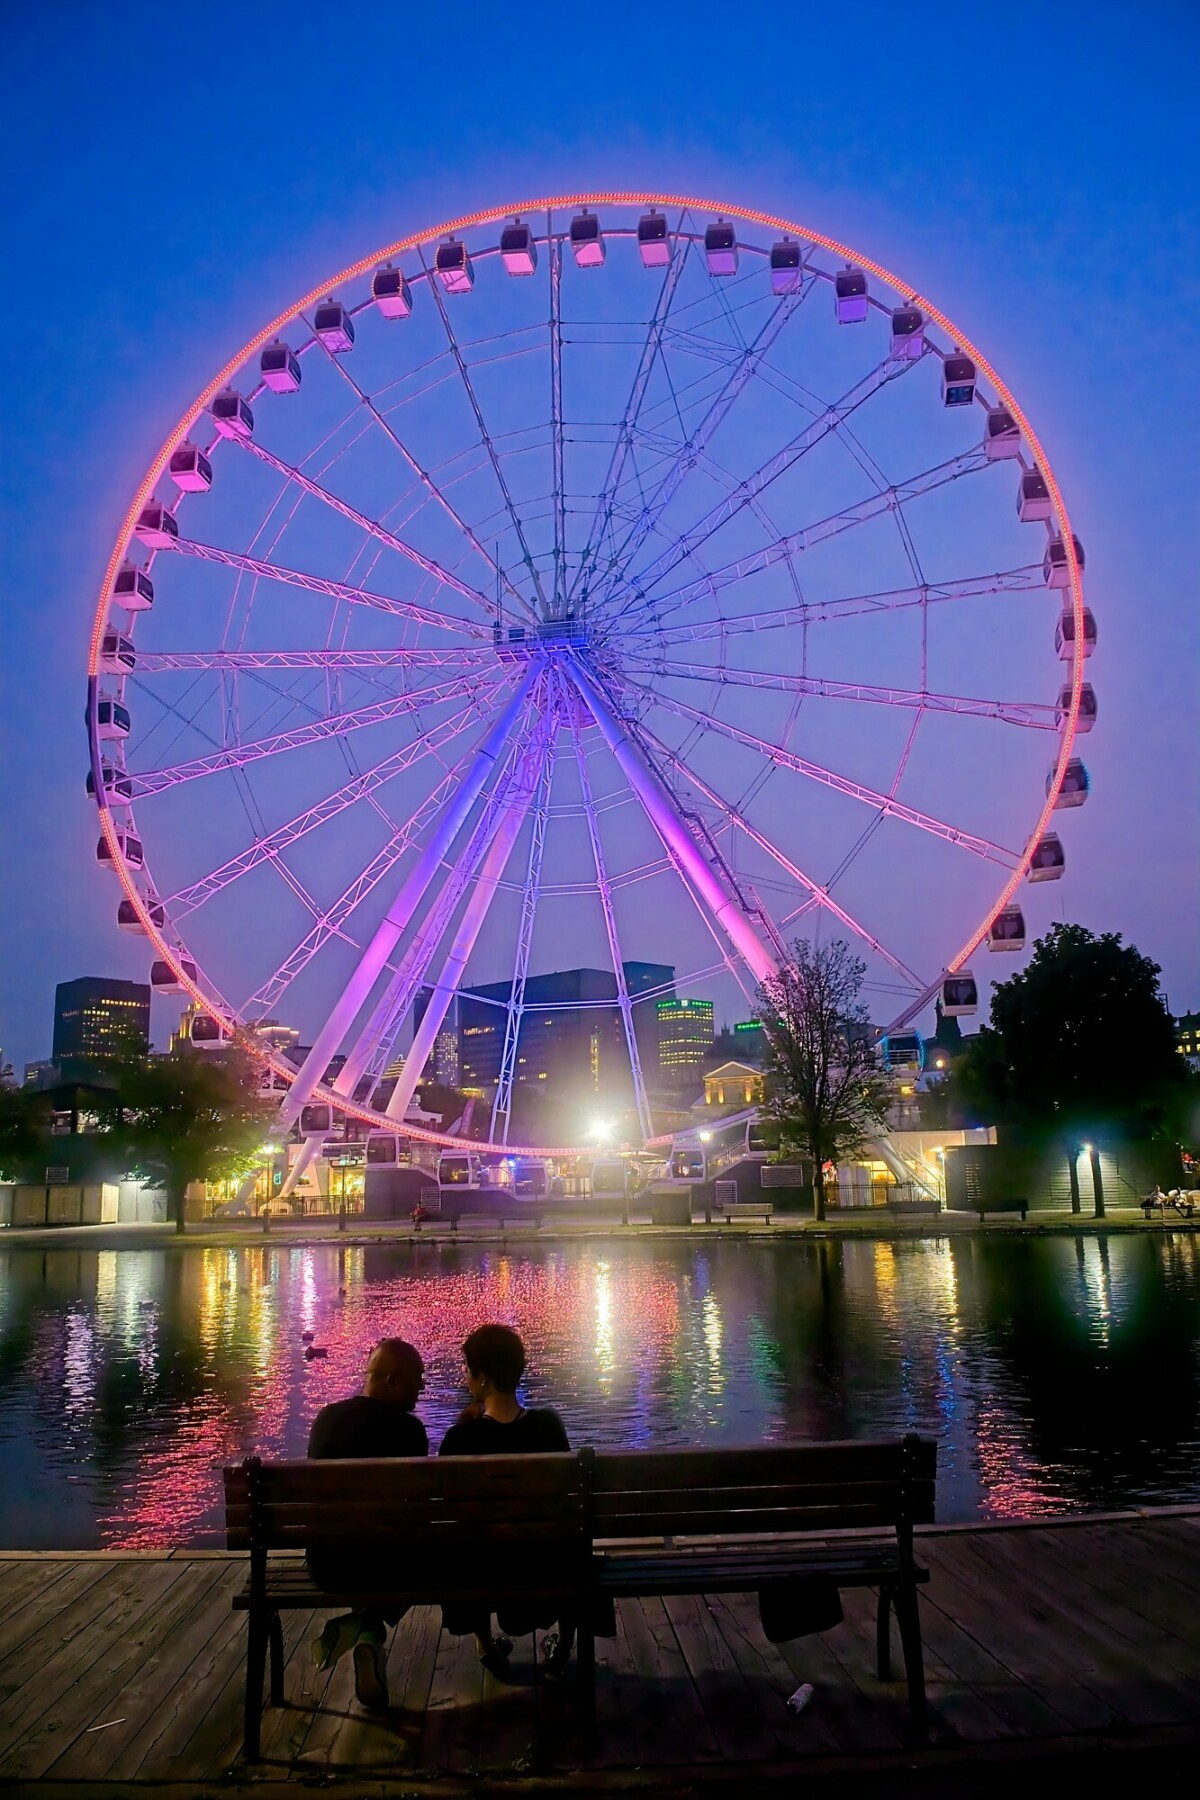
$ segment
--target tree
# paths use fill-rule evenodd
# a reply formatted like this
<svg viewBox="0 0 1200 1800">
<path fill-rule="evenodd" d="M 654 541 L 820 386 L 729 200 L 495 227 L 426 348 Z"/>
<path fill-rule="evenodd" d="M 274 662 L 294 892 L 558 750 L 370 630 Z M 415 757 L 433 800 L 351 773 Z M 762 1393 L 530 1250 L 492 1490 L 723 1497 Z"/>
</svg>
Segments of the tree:
<svg viewBox="0 0 1200 1800">
<path fill-rule="evenodd" d="M 793 960 L 760 984 L 756 1014 L 766 1034 L 765 1112 L 779 1124 L 783 1150 L 797 1150 L 811 1161 L 815 1216 L 825 1218 L 825 1163 L 854 1154 L 883 1122 L 890 1100 L 890 1087 L 879 1060 L 867 1012 L 858 1000 L 866 965 L 839 939 L 819 947 L 799 938 L 793 945 Z"/>
<path fill-rule="evenodd" d="M 98 1132 L 123 1169 L 166 1190 L 168 1216 L 182 1233 L 186 1189 L 191 1181 L 238 1178 L 252 1169 L 269 1121 L 260 1092 L 258 1065 L 238 1042 L 212 1054 L 182 1050 L 169 1056 L 130 1056 L 113 1067 L 113 1085 L 98 1104 Z"/>
<path fill-rule="evenodd" d="M 1036 943 L 1027 968 L 994 988 L 989 1025 L 969 1040 L 952 1076 L 958 1106 L 1019 1131 L 1059 1141 L 1068 1162 L 1073 1211 L 1080 1211 L 1077 1158 L 1086 1143 L 1090 1148 L 1095 1216 L 1105 1216 L 1097 1139 L 1112 1130 L 1152 1137 L 1168 1134 L 1178 1118 L 1187 1073 L 1175 1050 L 1173 1024 L 1159 988 L 1159 966 L 1113 932 L 1097 936 L 1082 926 L 1057 924 Z"/>
<path fill-rule="evenodd" d="M 35 1168 L 44 1169 L 50 1124 L 50 1104 L 45 1095 L 33 1090 L 0 1086 L 0 1179 L 18 1181 L 30 1179 Z"/>
</svg>

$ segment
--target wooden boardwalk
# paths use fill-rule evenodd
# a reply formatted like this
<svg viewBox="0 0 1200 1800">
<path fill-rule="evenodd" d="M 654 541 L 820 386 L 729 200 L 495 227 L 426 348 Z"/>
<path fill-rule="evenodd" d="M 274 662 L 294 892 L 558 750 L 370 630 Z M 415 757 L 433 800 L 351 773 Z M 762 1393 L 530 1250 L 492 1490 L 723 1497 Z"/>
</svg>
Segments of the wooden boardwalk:
<svg viewBox="0 0 1200 1800">
<path fill-rule="evenodd" d="M 920 1534 L 920 1553 L 934 1573 L 921 1599 L 933 1725 L 927 1744 L 910 1744 L 903 1683 L 880 1684 L 873 1675 L 873 1595 L 847 1594 L 845 1623 L 826 1635 L 775 1648 L 762 1637 L 753 1597 L 621 1603 L 618 1638 L 598 1643 L 599 1757 L 586 1765 L 574 1734 L 573 1691 L 534 1684 L 531 1641 L 518 1644 L 506 1683 L 483 1673 L 469 1641 L 442 1636 L 437 1613 L 417 1608 L 392 1635 L 388 1664 L 393 1710 L 377 1719 L 356 1708 L 350 1658 L 330 1676 L 316 1673 L 307 1648 L 324 1615 L 284 1614 L 287 1705 L 266 1712 L 263 1763 L 248 1776 L 253 1789 L 323 1780 L 389 1795 L 513 1789 L 514 1775 L 531 1791 L 693 1790 L 711 1783 L 746 1793 L 775 1777 L 936 1765 L 1106 1746 L 1200 1745 L 1200 1508 L 1015 1527 L 930 1530 Z M 169 1785 L 179 1795 L 238 1785 L 246 1621 L 229 1603 L 244 1578 L 245 1560 L 221 1552 L 0 1554 L 0 1792 L 120 1793 L 120 1784 Z M 783 1703 L 802 1679 L 817 1689 L 810 1708 L 794 1718 Z"/>
</svg>

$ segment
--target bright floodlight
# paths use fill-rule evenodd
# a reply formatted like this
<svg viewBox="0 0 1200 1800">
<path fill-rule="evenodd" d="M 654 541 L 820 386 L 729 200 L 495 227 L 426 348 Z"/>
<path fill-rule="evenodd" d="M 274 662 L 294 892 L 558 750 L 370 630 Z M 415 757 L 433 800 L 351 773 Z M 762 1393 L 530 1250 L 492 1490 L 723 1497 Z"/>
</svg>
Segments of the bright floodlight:
<svg viewBox="0 0 1200 1800">
<path fill-rule="evenodd" d="M 591 1124 L 588 1134 L 589 1138 L 600 1143 L 606 1143 L 611 1141 L 615 1133 L 615 1127 L 613 1121 L 608 1119 L 597 1119 Z"/>
</svg>

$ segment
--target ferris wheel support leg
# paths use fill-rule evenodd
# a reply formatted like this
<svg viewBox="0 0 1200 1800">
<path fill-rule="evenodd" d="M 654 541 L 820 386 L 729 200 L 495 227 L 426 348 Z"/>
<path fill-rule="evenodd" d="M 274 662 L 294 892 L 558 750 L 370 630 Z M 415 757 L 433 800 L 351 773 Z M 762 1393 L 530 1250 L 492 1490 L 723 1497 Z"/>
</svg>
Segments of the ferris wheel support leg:
<svg viewBox="0 0 1200 1800">
<path fill-rule="evenodd" d="M 542 669 L 535 660 L 476 755 L 455 798 L 370 941 L 350 979 L 317 1036 L 279 1111 L 278 1129 L 289 1129 L 323 1077 L 327 1066 L 367 1000 L 394 946 L 411 919 L 482 791 Z"/>
<path fill-rule="evenodd" d="M 676 859 L 713 917 L 759 983 L 776 973 L 777 960 L 746 918 L 732 896 L 728 894 L 700 850 L 667 789 L 624 732 L 603 693 L 575 656 L 564 661 L 565 671 L 582 696 L 609 749 L 668 853 Z"/>
<path fill-rule="evenodd" d="M 512 853 L 532 798 L 533 786 L 527 786 L 505 816 L 492 843 L 439 978 L 433 988 L 430 1000 L 385 1111 L 389 1118 L 402 1120 L 414 1093 L 475 944 L 506 865 Z"/>
</svg>

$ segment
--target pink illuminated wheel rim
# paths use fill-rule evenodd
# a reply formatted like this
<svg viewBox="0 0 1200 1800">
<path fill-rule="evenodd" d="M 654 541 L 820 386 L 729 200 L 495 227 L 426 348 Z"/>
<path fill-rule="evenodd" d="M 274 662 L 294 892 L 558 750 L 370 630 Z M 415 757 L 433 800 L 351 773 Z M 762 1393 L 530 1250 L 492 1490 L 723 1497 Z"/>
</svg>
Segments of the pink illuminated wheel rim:
<svg viewBox="0 0 1200 1800">
<path fill-rule="evenodd" d="M 102 584 L 89 651 L 88 731 L 102 860 L 119 876 L 124 921 L 145 931 L 154 956 L 220 1029 L 293 1018 L 314 1048 L 300 1073 L 264 1044 L 288 1124 L 307 1099 L 396 1130 L 373 1091 L 402 1054 L 401 1097 L 435 1044 L 440 998 L 490 982 L 509 989 L 470 1067 L 488 1069 L 489 1147 L 544 1153 L 547 1133 L 518 1146 L 512 1120 L 537 1074 L 517 1054 L 543 969 L 673 965 L 678 995 L 713 993 L 733 1017 L 796 933 L 848 935 L 866 957 L 872 1014 L 894 1032 L 914 1022 L 969 960 L 1064 862 L 1055 811 L 1080 797 L 1076 737 L 1096 713 L 1083 665 L 1095 635 L 1064 497 L 1029 419 L 982 352 L 929 300 L 850 247 L 795 223 L 722 201 L 604 192 L 517 202 L 404 238 L 351 266 L 276 317 L 218 372 L 161 447 L 123 520 Z M 662 984 L 618 972 L 577 1125 L 554 1132 L 557 1146 L 580 1144 L 587 1110 L 627 1111 L 632 1139 L 652 1140 L 653 1049 L 642 1023 Z"/>
</svg>

